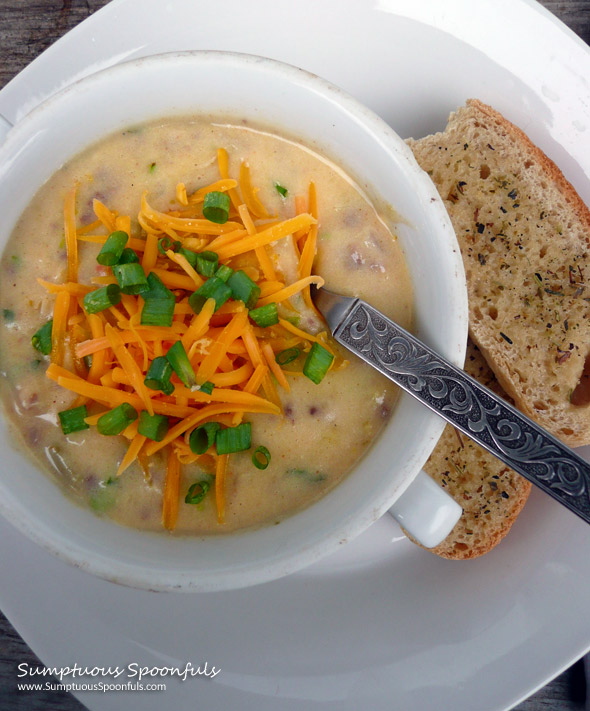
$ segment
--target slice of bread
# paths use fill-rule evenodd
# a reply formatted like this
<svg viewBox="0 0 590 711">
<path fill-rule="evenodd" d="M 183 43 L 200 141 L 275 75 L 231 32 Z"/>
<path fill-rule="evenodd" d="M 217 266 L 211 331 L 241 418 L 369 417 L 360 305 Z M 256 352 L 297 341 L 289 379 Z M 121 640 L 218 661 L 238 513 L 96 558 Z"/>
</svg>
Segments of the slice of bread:
<svg viewBox="0 0 590 711">
<path fill-rule="evenodd" d="M 421 166 L 431 176 L 444 201 L 458 237 L 466 271 L 469 302 L 470 335 L 481 350 L 497 378 L 516 406 L 570 446 L 590 444 L 590 241 L 590 212 L 556 166 L 517 128 L 496 111 L 475 99 L 451 115 L 444 132 L 408 142 Z"/>
<path fill-rule="evenodd" d="M 477 557 L 489 551 L 505 537 L 525 504 L 533 485 L 452 426 L 447 425 L 438 443 L 423 469 L 452 496 L 463 508 L 463 514 L 449 536 L 438 546 L 429 550 L 442 557 L 452 559 L 469 559 Z M 507 398 L 477 347 L 469 341 L 464 370 L 502 397 Z"/>
</svg>

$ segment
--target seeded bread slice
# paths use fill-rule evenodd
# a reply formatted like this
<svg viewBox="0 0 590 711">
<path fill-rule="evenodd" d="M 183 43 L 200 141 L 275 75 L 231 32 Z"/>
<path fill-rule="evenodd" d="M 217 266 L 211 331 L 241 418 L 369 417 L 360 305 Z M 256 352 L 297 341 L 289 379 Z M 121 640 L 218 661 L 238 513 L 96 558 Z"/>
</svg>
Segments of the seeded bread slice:
<svg viewBox="0 0 590 711">
<path fill-rule="evenodd" d="M 505 537 L 525 504 L 533 485 L 486 451 L 468 437 L 448 424 L 423 470 L 438 482 L 463 508 L 463 513 L 450 535 L 438 546 L 430 551 L 442 557 L 452 559 L 469 559 L 477 557 L 489 551 Z M 468 342 L 465 369 L 468 373 L 502 397 L 508 399 L 480 352 L 473 344 Z"/>
<path fill-rule="evenodd" d="M 525 134 L 496 111 L 475 99 L 450 116 L 445 132 L 408 142 L 421 166 L 431 176 L 444 201 L 458 237 L 466 271 L 469 303 L 470 336 L 481 350 L 497 378 L 516 406 L 570 446 L 590 444 L 590 212 L 553 162 L 527 138 Z"/>
</svg>

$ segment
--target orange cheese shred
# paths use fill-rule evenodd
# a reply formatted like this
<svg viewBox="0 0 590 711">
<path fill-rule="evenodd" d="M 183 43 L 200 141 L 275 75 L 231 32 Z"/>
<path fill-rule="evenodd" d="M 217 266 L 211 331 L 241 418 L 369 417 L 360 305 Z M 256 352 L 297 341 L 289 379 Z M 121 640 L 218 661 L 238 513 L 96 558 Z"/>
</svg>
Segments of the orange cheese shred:
<svg viewBox="0 0 590 711">
<path fill-rule="evenodd" d="M 227 151 L 223 148 L 219 148 L 217 152 L 218 167 L 220 175 L 222 179 L 229 179 L 229 157 Z M 227 190 L 233 207 L 237 210 L 242 201 L 235 187 L 234 187 Z"/>
<path fill-rule="evenodd" d="M 218 456 L 216 464 L 215 475 L 215 484 L 216 500 L 217 518 L 219 523 L 223 523 L 225 519 L 225 481 L 229 454 L 223 454 Z"/>
<path fill-rule="evenodd" d="M 93 209 L 98 219 L 108 231 L 110 233 L 115 230 L 116 220 L 116 213 L 112 212 L 100 201 L 97 199 L 93 199 Z"/>
<path fill-rule="evenodd" d="M 202 203 L 207 193 L 212 192 L 229 192 L 235 189 L 238 184 L 236 180 L 228 178 L 223 178 L 209 185 L 199 189 L 193 193 L 188 198 L 188 204 L 192 205 Z"/>
<path fill-rule="evenodd" d="M 119 476 L 134 462 L 147 438 L 143 435 L 137 433 L 132 440 L 128 449 L 118 468 L 116 475 Z"/>
<path fill-rule="evenodd" d="M 203 285 L 204 281 L 190 264 L 184 255 L 176 253 L 172 250 L 167 250 L 166 253 L 169 259 L 179 265 L 193 282 L 192 288 L 195 290 Z"/>
<path fill-rule="evenodd" d="M 181 469 L 179 460 L 174 449 L 171 448 L 168 455 L 163 499 L 162 520 L 163 526 L 168 530 L 172 530 L 175 528 L 178 515 L 179 491 Z"/>
<path fill-rule="evenodd" d="M 197 381 L 202 383 L 210 379 L 215 372 L 222 358 L 226 353 L 228 347 L 240 334 L 247 322 L 248 316 L 247 312 L 245 309 L 235 314 L 230 322 L 223 330 L 219 337 L 213 344 L 210 351 L 201 364 L 197 372 Z"/>
<path fill-rule="evenodd" d="M 323 278 L 318 276 L 310 276 L 299 280 L 288 286 L 258 301 L 257 306 L 263 306 L 273 302 L 276 303 L 286 300 L 311 284 L 315 284 L 321 288 L 324 284 Z"/>
<path fill-rule="evenodd" d="M 264 219 L 268 219 L 270 215 L 264 206 L 260 201 L 256 194 L 256 190 L 252 187 L 249 166 L 246 162 L 242 161 L 240 169 L 239 178 L 240 189 L 244 199 L 244 202 L 250 212 L 258 218 Z"/>
<path fill-rule="evenodd" d="M 216 301 L 212 298 L 207 299 L 200 312 L 194 316 L 189 327 L 181 339 L 186 351 L 196 340 L 203 336 L 208 329 L 210 320 L 215 311 Z"/>
<path fill-rule="evenodd" d="M 298 229 L 308 226 L 316 220 L 310 215 L 306 213 L 291 218 L 264 230 L 252 236 L 248 236 L 222 247 L 218 251 L 219 259 L 223 261 L 235 256 L 268 244 L 291 234 Z"/>
<path fill-rule="evenodd" d="M 271 371 L 276 378 L 279 384 L 288 392 L 290 392 L 290 386 L 282 369 L 275 359 L 275 355 L 269 343 L 265 343 L 261 346 L 261 350 L 266 360 Z"/>
<path fill-rule="evenodd" d="M 67 322 L 70 303 L 70 294 L 66 291 L 59 291 L 56 297 L 53 314 L 52 338 L 51 357 L 51 362 L 57 365 L 63 365 L 65 354 L 65 341 L 67 329 Z"/>
<path fill-rule="evenodd" d="M 78 282 L 78 257 L 76 223 L 75 217 L 76 203 L 76 196 L 77 186 L 75 186 L 67 193 L 64 205 L 64 227 L 65 241 L 67 256 L 67 278 L 69 282 Z"/>
<path fill-rule="evenodd" d="M 144 377 L 136 362 L 129 352 L 119 334 L 113 327 L 108 324 L 105 327 L 105 334 L 116 357 L 137 394 L 138 394 L 150 415 L 154 415 L 153 405 L 146 386 L 143 381 Z"/>
</svg>

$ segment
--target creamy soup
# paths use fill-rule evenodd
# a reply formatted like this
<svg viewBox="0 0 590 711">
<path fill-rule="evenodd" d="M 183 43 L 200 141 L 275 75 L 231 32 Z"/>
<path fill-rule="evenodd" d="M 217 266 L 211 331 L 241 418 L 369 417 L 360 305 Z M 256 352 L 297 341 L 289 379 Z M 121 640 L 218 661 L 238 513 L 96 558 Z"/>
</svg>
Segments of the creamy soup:
<svg viewBox="0 0 590 711">
<path fill-rule="evenodd" d="M 106 138 L 66 164 L 41 188 L 19 221 L 2 257 L 0 299 L 3 315 L 0 363 L 3 402 L 17 440 L 74 498 L 97 513 L 136 528 L 198 534 L 219 533 L 274 523 L 325 495 L 356 465 L 389 418 L 397 395 L 394 387 L 375 371 L 336 345 L 311 307 L 304 288 L 275 304 L 280 323 L 267 326 L 245 319 L 260 345 L 270 343 L 273 356 L 281 356 L 282 379 L 264 358 L 265 380 L 253 393 L 260 399 L 274 403 L 272 412 L 223 413 L 219 418 L 222 429 L 250 422 L 251 447 L 228 455 L 221 471 L 214 445 L 204 456 L 190 451 L 190 428 L 159 449 L 151 438 L 138 438 L 137 419 L 120 435 L 99 434 L 96 416 L 120 404 L 120 400 L 83 398 L 45 375 L 56 352 L 46 355 L 32 347 L 32 336 L 53 316 L 59 291 L 50 286 L 73 282 L 67 254 L 72 238 L 64 235 L 64 206 L 74 186 L 78 273 L 70 299 L 60 367 L 84 381 L 99 359 L 95 338 L 84 310 L 84 294 L 114 281 L 112 269 L 96 261 L 111 228 L 131 232 L 129 244 L 143 265 L 147 232 L 163 241 L 151 264 L 166 280 L 176 300 L 174 319 L 176 333 L 186 336 L 185 350 L 196 372 L 227 324 L 246 306 L 233 295 L 211 318 L 209 336 L 191 340 L 186 333 L 199 314 L 190 306 L 191 274 L 174 256 L 182 247 L 194 252 L 218 250 L 221 263 L 245 274 L 263 290 L 253 309 L 286 286 L 298 281 L 307 238 L 313 234 L 311 275 L 320 275 L 332 291 L 362 297 L 407 328 L 411 325 L 412 290 L 401 250 L 385 220 L 353 181 L 337 166 L 300 144 L 245 125 L 217 124 L 205 119 L 177 119 L 133 127 Z M 210 223 L 223 234 L 240 229 L 240 240 L 301 214 L 312 215 L 306 226 L 262 246 L 230 257 L 219 236 L 183 228 L 185 219 L 203 220 L 203 204 L 194 197 L 197 190 L 211 185 L 232 198 L 227 225 Z M 215 393 L 244 389 L 256 365 L 239 333 L 209 379 Z M 167 418 L 168 433 L 208 403 L 206 392 L 183 386 L 175 371 L 169 381 L 176 387 L 172 395 L 150 388 L 148 398 L 180 408 Z M 139 396 L 117 351 L 104 345 L 95 384 L 136 402 Z M 142 328 L 135 311 L 144 301 L 133 295 L 95 314 L 103 329 L 127 323 L 126 334 Z M 125 343 L 143 377 L 155 357 L 164 357 L 175 340 L 146 338 Z M 330 368 L 317 384 L 301 373 L 314 341 L 333 357 Z M 90 427 L 64 435 L 57 413 L 85 403 Z M 229 176 L 237 181 L 233 190 L 221 185 L 220 148 L 227 150 Z M 172 216 L 166 223 L 140 216 L 143 193 L 151 211 Z M 118 477 L 119 467 L 134 441 L 139 453 Z M 162 520 L 165 488 L 174 513 L 172 525 Z M 246 193 L 251 197 L 246 223 L 236 208 Z M 239 367 L 244 373 L 241 383 L 225 385 Z M 313 216 L 312 182 L 317 196 L 317 223 Z M 246 184 L 242 164 L 249 166 L 252 191 Z M 177 468 L 170 467 L 170 452 L 177 452 Z M 268 214 L 254 214 L 259 203 Z M 184 502 L 190 489 L 193 503 Z M 219 496 L 225 499 L 220 515 Z"/>
</svg>

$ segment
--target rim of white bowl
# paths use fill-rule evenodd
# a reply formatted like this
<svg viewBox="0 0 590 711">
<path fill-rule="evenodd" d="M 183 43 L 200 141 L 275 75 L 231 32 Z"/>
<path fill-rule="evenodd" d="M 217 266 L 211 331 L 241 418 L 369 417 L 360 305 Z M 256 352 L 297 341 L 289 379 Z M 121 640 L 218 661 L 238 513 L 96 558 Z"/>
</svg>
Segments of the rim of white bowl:
<svg viewBox="0 0 590 711">
<path fill-rule="evenodd" d="M 195 61 L 241 65 L 256 65 L 260 71 L 283 74 L 287 79 L 306 86 L 309 90 L 322 94 L 369 131 L 387 153 L 404 161 L 406 178 L 415 188 L 426 211 L 435 213 L 433 218 L 440 226 L 439 237 L 448 243 L 449 259 L 457 286 L 453 291 L 453 306 L 454 320 L 450 322 L 443 355 L 457 365 L 462 367 L 467 337 L 467 300 L 463 264 L 453 228 L 443 203 L 429 177 L 418 165 L 411 150 L 384 120 L 353 97 L 332 83 L 300 68 L 276 60 L 249 54 L 211 50 L 192 50 L 153 55 L 115 65 L 85 77 L 65 87 L 33 109 L 12 128 L 0 150 L 0 166 L 5 151 L 25 133 L 29 125 L 80 88 L 103 82 L 113 75 L 131 74 L 144 67 L 164 62 Z M 396 488 L 394 499 L 390 493 L 382 494 L 372 507 L 353 521 L 338 523 L 312 545 L 304 545 L 286 557 L 279 556 L 280 562 L 256 561 L 244 568 L 218 571 L 206 574 L 191 571 L 189 564 L 171 574 L 169 569 L 148 568 L 136 561 L 123 562 L 115 557 L 107 557 L 59 534 L 46 523 L 42 523 L 7 490 L 7 497 L 0 497 L 0 513 L 26 535 L 54 555 L 66 562 L 106 580 L 138 588 L 162 591 L 216 591 L 240 588 L 273 580 L 297 571 L 336 550 L 345 539 L 355 538 L 386 512 L 396 498 L 411 484 L 421 465 L 414 465 L 415 472 Z M 424 432 L 422 462 L 426 459 L 444 428 L 444 422 L 425 408 L 427 418 Z M 402 399 L 412 397 L 402 393 L 398 406 Z M 73 157 L 69 153 L 64 159 Z"/>
</svg>

